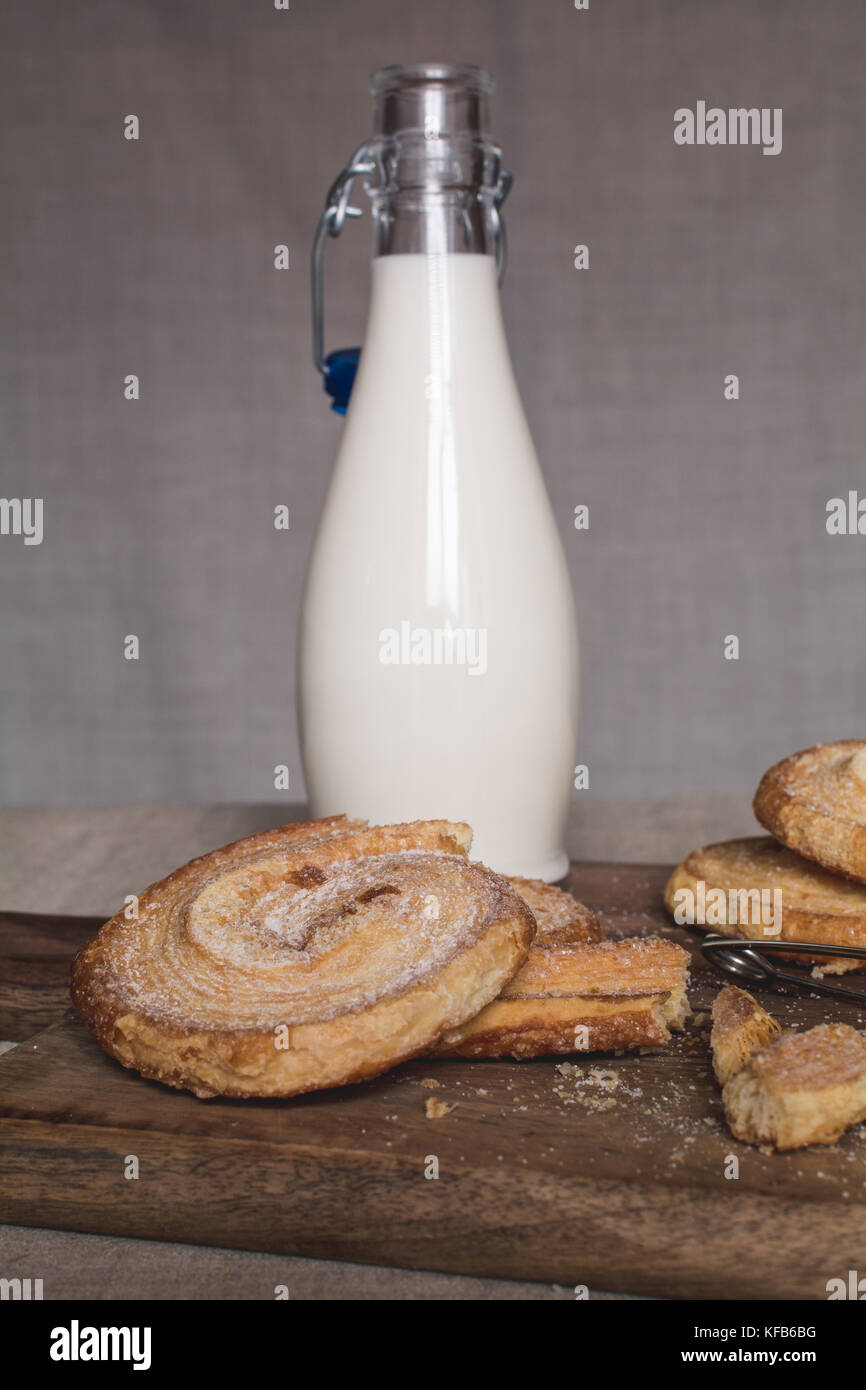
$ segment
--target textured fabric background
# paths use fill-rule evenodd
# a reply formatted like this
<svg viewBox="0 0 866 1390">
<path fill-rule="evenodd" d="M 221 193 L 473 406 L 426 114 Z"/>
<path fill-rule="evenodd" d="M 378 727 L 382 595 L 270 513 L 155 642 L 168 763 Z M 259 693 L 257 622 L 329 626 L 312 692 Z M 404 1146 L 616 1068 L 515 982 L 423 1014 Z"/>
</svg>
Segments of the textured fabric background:
<svg viewBox="0 0 866 1390">
<path fill-rule="evenodd" d="M 495 73 L 494 130 L 517 177 L 507 211 L 512 257 L 503 298 L 515 365 L 567 551 L 579 608 L 583 658 L 581 759 L 591 766 L 591 790 L 611 795 L 748 794 L 767 764 L 805 743 L 864 733 L 866 536 L 833 538 L 825 532 L 826 499 L 866 486 L 863 269 L 866 6 L 859 0 L 598 0 L 581 13 L 567 0 L 293 0 L 288 14 L 260 0 L 5 0 L 0 21 L 3 186 L 2 495 L 45 498 L 44 544 L 0 536 L 2 599 L 2 796 L 5 801 L 262 800 L 273 798 L 273 765 L 290 764 L 293 801 L 302 789 L 295 728 L 293 643 L 303 573 L 339 433 L 310 360 L 308 251 L 327 185 L 371 125 L 367 73 L 387 61 L 478 61 Z M 753 148 L 679 148 L 673 143 L 673 110 L 697 103 L 784 108 L 783 151 L 774 159 Z M 368 282 L 369 226 L 354 224 L 329 252 L 327 346 L 360 341 Z M 580 501 L 591 506 L 590 532 L 574 533 L 570 517 Z M 590 244 L 591 270 L 572 269 L 575 243 Z M 273 530 L 273 507 L 291 506 L 291 532 Z M 723 400 L 723 376 L 740 374 L 741 400 Z M 273 269 L 273 246 L 290 245 L 291 270 Z M 141 400 L 124 401 L 123 378 L 140 374 Z M 741 637 L 740 662 L 722 659 L 727 633 Z M 125 634 L 141 637 L 141 660 L 123 660 Z M 127 113 L 141 118 L 140 141 L 122 139 Z"/>
</svg>

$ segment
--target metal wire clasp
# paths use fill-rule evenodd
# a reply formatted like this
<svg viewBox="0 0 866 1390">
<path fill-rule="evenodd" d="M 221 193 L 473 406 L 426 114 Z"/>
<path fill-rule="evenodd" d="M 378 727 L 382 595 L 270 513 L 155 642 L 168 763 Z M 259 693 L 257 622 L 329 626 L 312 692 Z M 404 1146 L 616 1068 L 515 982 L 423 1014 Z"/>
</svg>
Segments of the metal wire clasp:
<svg viewBox="0 0 866 1390">
<path fill-rule="evenodd" d="M 334 181 L 327 195 L 325 209 L 319 221 L 313 245 L 311 265 L 313 337 L 313 358 L 315 366 L 323 376 L 327 376 L 328 370 L 324 354 L 324 324 L 323 319 L 324 301 L 323 278 L 324 255 L 327 238 L 340 236 L 346 217 L 362 216 L 362 210 L 351 205 L 350 200 L 354 179 L 359 175 L 373 173 L 376 167 L 365 143 L 360 146 Z"/>
<path fill-rule="evenodd" d="M 505 169 L 501 169 L 492 200 L 491 216 L 495 245 L 495 252 L 498 280 L 500 287 L 503 282 L 507 266 L 507 241 L 505 224 L 500 214 L 501 208 L 511 189 L 513 182 L 513 176 L 511 172 Z"/>
<path fill-rule="evenodd" d="M 340 236 L 347 217 L 360 217 L 362 210 L 351 205 L 350 200 L 355 177 L 375 172 L 377 165 L 366 141 L 355 152 L 329 189 L 324 210 L 318 224 L 313 244 L 311 263 L 313 358 L 315 366 L 325 379 L 326 389 L 330 390 L 331 369 L 324 350 L 324 286 L 323 282 L 324 256 L 327 238 Z M 501 170 L 489 204 L 489 217 L 495 245 L 495 254 L 499 283 L 503 280 L 507 262 L 507 247 L 505 227 L 500 210 L 512 186 L 513 178 L 508 170 Z"/>
</svg>

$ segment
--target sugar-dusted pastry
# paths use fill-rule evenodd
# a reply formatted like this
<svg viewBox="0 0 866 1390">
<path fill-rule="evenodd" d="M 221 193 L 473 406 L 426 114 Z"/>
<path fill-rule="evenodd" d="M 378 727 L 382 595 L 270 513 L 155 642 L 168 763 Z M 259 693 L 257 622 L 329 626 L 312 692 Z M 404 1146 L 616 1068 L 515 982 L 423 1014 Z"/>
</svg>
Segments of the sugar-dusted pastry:
<svg viewBox="0 0 866 1390">
<path fill-rule="evenodd" d="M 845 1024 L 817 1026 L 806 1032 L 785 1032 L 778 1040 L 753 1052 L 743 1068 L 724 1084 L 723 1098 L 727 1120 L 734 1137 L 748 1143 L 787 1151 L 813 1144 L 834 1144 L 846 1129 L 866 1119 L 866 1037 Z"/>
<path fill-rule="evenodd" d="M 512 877 L 507 880 L 529 906 L 536 920 L 537 930 L 530 953 L 559 946 L 602 941 L 604 936 L 597 917 L 593 911 L 570 894 L 553 885 L 539 880 Z"/>
<path fill-rule="evenodd" d="M 140 896 L 137 920 L 113 917 L 75 959 L 71 994 L 78 1011 L 107 1053 L 146 1076 L 206 1096 L 287 1096 L 368 1078 L 413 1055 L 427 1051 L 442 1034 L 477 1014 L 518 970 L 536 932 L 529 908 L 504 879 L 466 858 L 472 834 L 467 826 L 440 821 L 370 828 L 339 818 L 284 827 L 237 842 L 185 865 Z"/>
<path fill-rule="evenodd" d="M 866 740 L 844 740 L 807 749 L 784 759 L 764 774 L 754 800 L 754 811 L 761 824 L 785 845 L 828 869 L 845 874 L 861 882 L 866 882 Z"/>
<path fill-rule="evenodd" d="M 727 936 L 760 940 L 783 940 L 866 947 L 866 888 L 828 872 L 765 836 L 725 841 L 692 851 L 672 874 L 665 889 L 665 904 L 678 923 L 698 926 Z M 864 969 L 864 961 L 822 956 L 817 951 L 814 957 L 797 954 L 798 963 L 818 963 L 827 974 Z"/>
<path fill-rule="evenodd" d="M 681 1028 L 690 1011 L 686 996 L 689 955 L 673 942 L 656 937 L 532 947 L 524 965 L 496 999 L 471 1021 L 444 1034 L 435 1055 L 483 1058 L 513 1056 L 520 1059 L 579 1051 L 596 1052 L 666 1044 L 671 1030 Z M 544 941 L 544 911 L 535 903 L 533 907 L 539 922 L 539 937 Z"/>
<path fill-rule="evenodd" d="M 532 909 L 538 929 L 526 961 L 499 996 L 474 1019 L 447 1033 L 432 1055 L 481 1058 L 511 1055 L 519 1059 L 580 1051 L 596 1052 L 663 1044 L 670 1038 L 670 1028 L 680 1028 L 689 1012 L 685 991 L 689 955 L 677 945 L 657 938 L 606 942 L 594 912 L 554 885 L 514 877 L 509 880 Z"/>
<path fill-rule="evenodd" d="M 747 991 L 735 986 L 726 986 L 717 995 L 712 1008 L 712 1027 L 710 1041 L 715 1077 L 722 1086 L 743 1068 L 754 1051 L 767 1045 L 781 1034 L 781 1026 Z"/>
</svg>

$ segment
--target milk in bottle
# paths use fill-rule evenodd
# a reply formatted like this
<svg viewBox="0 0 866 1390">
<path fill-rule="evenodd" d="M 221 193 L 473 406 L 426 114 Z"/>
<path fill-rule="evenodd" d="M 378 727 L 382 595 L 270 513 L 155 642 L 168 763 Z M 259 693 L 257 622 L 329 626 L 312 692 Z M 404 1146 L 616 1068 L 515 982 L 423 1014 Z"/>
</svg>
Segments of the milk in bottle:
<svg viewBox="0 0 866 1390">
<path fill-rule="evenodd" d="M 513 375 L 499 303 L 498 266 L 502 256 L 500 206 L 507 185 L 485 127 L 487 75 L 470 68 L 390 68 L 372 80 L 378 103 L 377 134 L 365 149 L 374 214 L 375 253 L 368 323 L 344 430 L 308 573 L 300 628 L 299 685 L 302 751 L 312 815 L 348 812 L 377 823 L 437 817 L 468 821 L 475 832 L 472 854 L 503 873 L 557 879 L 567 870 L 564 839 L 575 757 L 577 710 L 577 643 L 572 597 L 564 556 Z"/>
</svg>

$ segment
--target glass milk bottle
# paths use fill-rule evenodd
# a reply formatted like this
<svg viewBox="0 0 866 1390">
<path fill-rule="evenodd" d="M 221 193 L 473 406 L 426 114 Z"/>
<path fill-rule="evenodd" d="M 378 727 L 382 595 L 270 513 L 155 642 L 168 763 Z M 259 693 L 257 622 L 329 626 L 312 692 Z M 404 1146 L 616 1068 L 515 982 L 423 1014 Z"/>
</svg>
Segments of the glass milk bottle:
<svg viewBox="0 0 866 1390">
<path fill-rule="evenodd" d="M 498 285 L 504 266 L 504 236 L 500 208 L 511 181 L 487 130 L 488 75 L 473 66 L 389 66 L 372 78 L 376 130 L 332 186 L 313 257 L 315 357 L 328 390 L 347 417 L 307 576 L 299 636 L 299 699 L 302 754 L 312 815 L 346 812 L 378 824 L 433 817 L 467 821 L 474 829 L 473 855 L 500 872 L 555 880 L 567 871 L 564 837 L 575 759 L 577 719 L 577 637 L 572 595 L 562 548 L 515 382 L 503 326 Z M 362 177 L 372 204 L 374 254 L 368 323 L 353 385 L 356 349 L 323 356 L 321 272 L 325 240 L 341 232 L 354 178 Z"/>
</svg>

